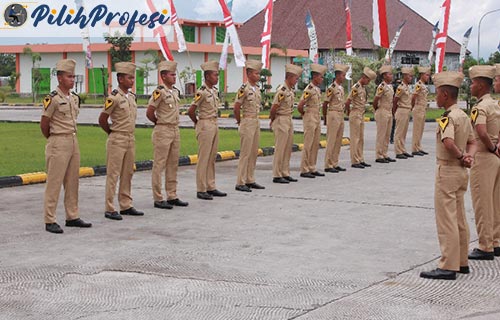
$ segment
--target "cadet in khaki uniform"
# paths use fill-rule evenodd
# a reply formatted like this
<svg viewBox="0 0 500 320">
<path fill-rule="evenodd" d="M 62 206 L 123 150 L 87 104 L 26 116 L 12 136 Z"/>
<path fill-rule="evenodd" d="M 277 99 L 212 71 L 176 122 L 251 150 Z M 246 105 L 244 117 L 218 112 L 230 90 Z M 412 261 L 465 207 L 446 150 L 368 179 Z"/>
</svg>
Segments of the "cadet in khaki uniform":
<svg viewBox="0 0 500 320">
<path fill-rule="evenodd" d="M 239 125 L 240 143 L 240 152 L 238 166 L 238 175 L 235 189 L 239 191 L 251 192 L 251 189 L 264 189 L 266 188 L 256 183 L 254 174 L 258 155 L 260 132 L 260 122 L 258 116 L 260 110 L 261 100 L 260 91 L 257 83 L 260 79 L 260 73 L 263 65 L 260 61 L 252 60 L 247 60 L 245 64 L 248 82 L 242 85 L 238 92 L 234 108 L 234 112 L 237 123 Z"/>
<path fill-rule="evenodd" d="M 343 83 L 345 80 L 345 76 L 349 69 L 348 65 L 335 64 L 334 67 L 335 75 L 335 79 L 331 86 L 326 90 L 326 98 L 323 103 L 322 110 L 325 125 L 327 126 L 327 145 L 325 155 L 325 172 L 337 173 L 341 171 L 346 171 L 346 169 L 339 166 L 339 156 L 342 143 L 344 128 L 344 92 Z"/>
<path fill-rule="evenodd" d="M 104 109 L 100 115 L 99 120 L 100 127 L 108 134 L 106 150 L 107 150 L 107 159 L 106 163 L 107 167 L 105 203 L 105 217 L 114 220 L 122 220 L 122 215 L 141 216 L 145 214 L 135 209 L 132 203 L 131 188 L 131 184 L 134 171 L 135 151 L 135 138 L 134 134 L 137 115 L 136 95 L 129 91 L 134 86 L 136 65 L 130 62 L 120 62 L 115 64 L 119 88 L 112 91 L 111 95 L 107 97 Z M 119 185 L 118 197 L 120 213 L 115 210 L 114 199 L 118 179 L 120 180 Z M 111 125 L 107 122 L 111 118 Z"/>
<path fill-rule="evenodd" d="M 298 181 L 290 176 L 290 161 L 293 144 L 293 129 L 292 116 L 294 104 L 295 93 L 294 88 L 299 78 L 303 71 L 301 67 L 292 64 L 288 64 L 284 67 L 286 72 L 285 79 L 285 83 L 278 87 L 272 105 L 270 116 L 270 126 L 273 131 L 275 139 L 275 146 L 273 162 L 273 182 L 285 184 Z"/>
<path fill-rule="evenodd" d="M 159 86 L 153 93 L 149 101 L 146 114 L 149 120 L 155 124 L 152 136 L 152 140 L 154 148 L 154 159 L 152 171 L 152 187 L 154 203 L 154 207 L 164 209 L 171 209 L 175 206 L 188 206 L 188 203 L 180 200 L 177 196 L 177 171 L 178 167 L 180 146 L 179 119 L 179 90 L 175 87 L 177 62 L 171 61 L 161 61 L 158 66 L 161 78 L 164 84 Z M 165 175 L 165 187 L 167 194 L 167 200 L 164 200 L 162 193 L 162 175 Z"/>
<path fill-rule="evenodd" d="M 472 201 L 475 214 L 475 222 L 479 241 L 478 248 L 473 249 L 469 255 L 469 259 L 478 260 L 494 260 L 494 232 L 495 220 L 500 220 L 500 207 L 497 200 L 500 194 L 500 159 L 497 145 L 500 128 L 500 107 L 497 102 L 491 98 L 490 93 L 495 73 L 495 66 L 483 66 L 474 66 L 469 69 L 469 74 L 472 81 L 470 88 L 472 96 L 476 97 L 478 101 L 471 111 L 471 118 L 477 140 L 478 150 L 475 156 L 475 160 L 470 172 L 470 182 Z"/>
<path fill-rule="evenodd" d="M 414 92 L 411 100 L 413 121 L 412 150 L 412 155 L 423 156 L 429 154 L 423 150 L 421 143 L 422 138 L 425 124 L 426 112 L 428 101 L 427 102 L 428 89 L 426 85 L 428 82 L 430 77 L 431 69 L 430 67 L 418 67 L 419 75 L 419 81 L 416 83 Z"/>
<path fill-rule="evenodd" d="M 321 173 L 316 170 L 317 157 L 319 148 L 321 129 L 320 109 L 321 105 L 321 90 L 319 87 L 322 83 L 328 67 L 317 64 L 311 64 L 311 72 L 312 81 L 305 89 L 298 105 L 298 109 L 303 118 L 304 136 L 301 165 L 301 177 L 314 178 L 317 176 L 324 176 L 325 174 Z"/>
<path fill-rule="evenodd" d="M 86 223 L 79 218 L 78 201 L 80 154 L 77 136 L 77 124 L 76 120 L 79 112 L 79 97 L 70 91 L 74 85 L 76 61 L 72 60 L 59 60 L 56 65 L 58 85 L 57 89 L 43 99 L 44 107 L 40 124 L 41 130 L 47 141 L 45 152 L 47 177 L 44 201 L 44 218 L 46 231 L 53 233 L 63 233 L 62 228 L 56 223 L 56 212 L 61 186 L 64 186 L 64 203 L 66 214 L 66 227 L 81 227 L 86 228 L 91 227 L 91 223 Z"/>
<path fill-rule="evenodd" d="M 421 272 L 420 276 L 424 278 L 452 280 L 456 279 L 456 272 L 469 273 L 467 253 L 469 241 L 469 233 L 464 204 L 464 194 L 467 190 L 468 174 L 466 167 L 472 166 L 475 150 L 475 140 L 472 127 L 469 118 L 457 105 L 458 92 L 464 77 L 463 73 L 453 72 L 442 72 L 434 75 L 434 83 L 437 89 L 436 101 L 438 106 L 447 109 L 438 123 L 436 134 L 436 155 L 437 161 L 435 187 L 435 208 L 437 231 L 442 255 L 437 269 L 431 271 Z"/>
<path fill-rule="evenodd" d="M 500 256 L 500 216 L 499 219 L 495 218 L 494 235 L 494 255 L 496 256 Z M 494 87 L 495 93 L 500 93 L 500 64 L 496 64 L 495 67 L 496 67 L 495 76 Z M 497 202 L 496 203 L 498 207 L 495 208 L 500 208 L 500 202 L 499 204 L 500 198 L 496 197 Z M 500 140 L 497 144 L 497 148 L 500 148 Z M 500 212 L 500 209 L 496 209 L 495 212 L 498 213 Z M 500 106 L 500 101 L 497 101 L 499 106 Z"/>
<path fill-rule="evenodd" d="M 363 169 L 371 166 L 364 161 L 363 153 L 364 141 L 364 123 L 365 105 L 367 102 L 367 95 L 365 86 L 369 84 L 369 82 L 376 79 L 376 73 L 368 67 L 365 67 L 361 78 L 352 88 L 345 105 L 349 117 L 350 135 L 350 145 L 351 167 L 356 168 Z"/>
<path fill-rule="evenodd" d="M 196 170 L 197 194 L 197 198 L 205 200 L 211 200 L 215 197 L 225 197 L 227 194 L 216 189 L 215 178 L 215 166 L 218 144 L 218 128 L 217 121 L 219 101 L 217 88 L 214 86 L 218 83 L 219 71 L 219 63 L 214 61 L 208 61 L 200 66 L 204 73 L 205 84 L 199 88 L 196 94 L 188 113 L 195 126 L 196 136 L 198 143 L 198 160 Z M 198 109 L 198 118 L 195 114 Z"/>
<path fill-rule="evenodd" d="M 384 65 L 379 69 L 379 73 L 382 77 L 382 81 L 379 85 L 377 89 L 373 104 L 375 112 L 375 117 L 377 129 L 376 142 L 376 163 L 387 163 L 396 161 L 388 156 L 388 148 L 393 118 L 392 109 L 393 96 L 394 94 L 392 83 L 393 77 L 391 65 Z"/>
<path fill-rule="evenodd" d="M 494 85 L 494 89 L 495 93 L 500 93 L 500 64 L 497 64 L 495 65 L 496 69 Z"/>
<path fill-rule="evenodd" d="M 413 72 L 412 68 L 403 68 L 401 70 L 403 77 L 401 84 L 398 87 L 395 94 L 393 102 L 393 113 L 395 116 L 396 123 L 395 130 L 395 140 L 394 147 L 397 159 L 406 159 L 414 156 L 406 152 L 405 143 L 408 129 L 411 107 L 411 94 L 409 86 L 412 80 Z"/>
</svg>

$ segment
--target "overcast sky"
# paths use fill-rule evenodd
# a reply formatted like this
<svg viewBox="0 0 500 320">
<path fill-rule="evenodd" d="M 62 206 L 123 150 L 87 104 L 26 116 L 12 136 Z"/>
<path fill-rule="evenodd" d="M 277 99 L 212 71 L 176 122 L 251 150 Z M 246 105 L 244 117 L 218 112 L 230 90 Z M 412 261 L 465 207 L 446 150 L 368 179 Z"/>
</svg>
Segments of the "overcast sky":
<svg viewBox="0 0 500 320">
<path fill-rule="evenodd" d="M 450 18 L 449 35 L 461 44 L 463 35 L 469 27 L 473 26 L 473 28 L 468 48 L 476 59 L 477 55 L 478 27 L 479 21 L 484 14 L 491 10 L 500 9 L 500 0 L 452 0 Z M 217 0 L 174 0 L 179 17 L 184 18 L 206 20 L 222 20 L 222 15 Z M 491 53 L 497 50 L 500 39 L 500 11 L 489 14 L 485 17 L 481 24 L 481 44 L 480 53 L 482 57 L 488 58 Z M 240 22 L 244 22 L 264 8 L 268 0 L 233 0 L 233 16 L 235 21 Z M 434 24 L 439 19 L 440 13 L 440 6 L 444 0 L 400 0 L 428 20 Z M 289 1 L 292 5 L 294 0 L 279 0 L 282 1 Z M 351 0 L 354 1 L 364 1 L 370 3 L 366 0 Z"/>
</svg>

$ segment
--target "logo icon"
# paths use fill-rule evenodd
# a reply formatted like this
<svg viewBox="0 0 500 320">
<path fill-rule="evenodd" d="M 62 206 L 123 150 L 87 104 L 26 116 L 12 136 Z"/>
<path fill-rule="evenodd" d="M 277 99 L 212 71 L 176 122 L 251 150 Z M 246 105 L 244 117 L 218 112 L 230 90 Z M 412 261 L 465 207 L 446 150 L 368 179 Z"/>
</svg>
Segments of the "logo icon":
<svg viewBox="0 0 500 320">
<path fill-rule="evenodd" d="M 4 12 L 5 25 L 7 25 L 11 27 L 19 27 L 23 25 L 26 21 L 28 16 L 27 13 L 25 6 L 24 6 L 20 4 L 12 4 L 8 5 Z"/>
</svg>

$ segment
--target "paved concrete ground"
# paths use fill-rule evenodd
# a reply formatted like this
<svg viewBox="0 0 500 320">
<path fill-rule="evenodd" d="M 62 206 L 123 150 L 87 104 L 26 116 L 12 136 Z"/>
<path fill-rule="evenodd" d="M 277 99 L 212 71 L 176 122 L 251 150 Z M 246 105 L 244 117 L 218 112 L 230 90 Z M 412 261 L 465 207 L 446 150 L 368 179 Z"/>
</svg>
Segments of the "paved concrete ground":
<svg viewBox="0 0 500 320">
<path fill-rule="evenodd" d="M 179 197 L 190 202 L 190 207 L 161 210 L 152 208 L 150 172 L 136 172 L 133 182 L 134 205 L 147 213 L 144 217 L 127 217 L 122 221 L 110 221 L 103 217 L 105 177 L 80 179 L 80 208 L 82 218 L 95 224 L 90 230 L 65 229 L 63 236 L 45 233 L 42 217 L 44 184 L 0 190 L 0 319 L 177 319 L 182 320 L 235 319 L 268 320 L 295 319 L 306 320 L 329 319 L 498 319 L 500 315 L 500 261 L 470 261 L 471 274 L 458 276 L 456 281 L 433 281 L 419 278 L 419 271 L 433 269 L 440 254 L 435 229 L 433 202 L 434 160 L 434 124 L 428 122 L 424 136 L 424 145 L 431 155 L 389 164 L 374 164 L 375 123 L 366 123 L 365 157 L 374 167 L 362 170 L 348 168 L 347 172 L 314 179 L 303 179 L 291 185 L 272 185 L 272 157 L 258 158 L 256 180 L 266 186 L 266 190 L 243 193 L 234 191 L 237 161 L 217 163 L 217 187 L 229 193 L 227 198 L 204 201 L 195 199 L 195 166 L 181 167 L 179 171 Z M 477 244 L 470 198 L 466 193 L 467 216 L 471 229 L 471 248 Z M 301 153 L 294 153 L 292 160 L 293 175 L 298 176 Z M 341 152 L 341 166 L 348 166 L 348 146 Z M 58 212 L 59 223 L 64 224 L 64 210 L 61 203 Z M 323 169 L 324 148 L 320 153 L 319 169 Z"/>
</svg>

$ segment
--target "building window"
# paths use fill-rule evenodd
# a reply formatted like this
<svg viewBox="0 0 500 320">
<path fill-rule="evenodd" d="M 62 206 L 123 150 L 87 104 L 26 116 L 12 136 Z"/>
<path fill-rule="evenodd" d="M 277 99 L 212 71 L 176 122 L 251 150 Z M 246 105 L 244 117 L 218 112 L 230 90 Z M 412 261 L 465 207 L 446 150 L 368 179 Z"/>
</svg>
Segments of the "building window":
<svg viewBox="0 0 500 320">
<path fill-rule="evenodd" d="M 224 43 L 225 39 L 226 32 L 226 28 L 224 27 L 216 27 L 216 43 Z"/>
<path fill-rule="evenodd" d="M 186 42 L 193 43 L 195 42 L 195 27 L 193 26 L 182 26 L 183 31 Z"/>
</svg>

